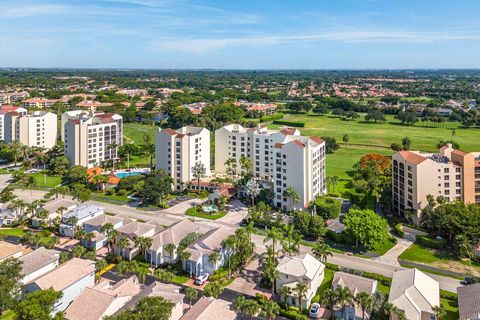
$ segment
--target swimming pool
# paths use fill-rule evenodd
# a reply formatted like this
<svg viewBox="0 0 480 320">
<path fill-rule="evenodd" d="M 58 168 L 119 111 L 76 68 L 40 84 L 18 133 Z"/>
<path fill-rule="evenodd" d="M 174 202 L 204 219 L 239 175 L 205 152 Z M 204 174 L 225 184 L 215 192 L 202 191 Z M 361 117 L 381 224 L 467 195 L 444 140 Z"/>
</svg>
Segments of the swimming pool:
<svg viewBox="0 0 480 320">
<path fill-rule="evenodd" d="M 119 178 L 121 179 L 130 176 L 135 176 L 140 175 L 145 173 L 143 172 L 136 171 L 132 171 L 130 172 L 116 172 L 115 175 Z"/>
</svg>

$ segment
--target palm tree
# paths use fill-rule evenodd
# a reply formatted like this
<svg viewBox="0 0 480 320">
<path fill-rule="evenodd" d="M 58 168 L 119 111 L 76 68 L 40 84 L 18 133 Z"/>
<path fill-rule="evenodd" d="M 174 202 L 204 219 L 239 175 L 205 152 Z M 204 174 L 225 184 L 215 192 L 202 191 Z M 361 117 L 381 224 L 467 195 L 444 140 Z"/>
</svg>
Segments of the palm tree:
<svg viewBox="0 0 480 320">
<path fill-rule="evenodd" d="M 154 272 L 154 276 L 160 280 L 164 282 L 168 283 L 172 282 L 175 275 L 174 273 L 164 269 L 158 269 Z"/>
<path fill-rule="evenodd" d="M 247 176 L 250 172 L 252 168 L 252 163 L 250 159 L 249 158 L 242 155 L 239 161 L 242 172 L 243 170 Z"/>
<path fill-rule="evenodd" d="M 296 231 L 293 225 L 285 225 L 283 229 L 284 229 L 284 240 L 282 243 L 282 247 L 284 252 L 289 255 L 296 253 L 300 252 L 299 251 L 300 244 L 302 237 L 300 233 Z"/>
<path fill-rule="evenodd" d="M 193 300 L 197 299 L 198 295 L 198 291 L 195 288 L 191 287 L 187 287 L 185 290 L 185 297 L 188 299 L 189 303 L 189 308 L 191 308 L 192 302 Z"/>
<path fill-rule="evenodd" d="M 241 319 L 243 319 L 243 315 L 245 311 L 246 300 L 245 296 L 241 295 L 240 295 L 235 298 L 233 308 L 235 312 L 240 313 L 241 317 Z"/>
<path fill-rule="evenodd" d="M 146 251 L 151 247 L 152 243 L 152 238 L 148 237 L 139 237 L 135 239 L 135 246 L 139 248 L 140 252 L 141 252 L 143 257 L 146 258 Z"/>
<path fill-rule="evenodd" d="M 432 309 L 436 316 L 436 320 L 444 320 L 446 317 L 446 311 L 440 306 L 433 306 Z"/>
<path fill-rule="evenodd" d="M 278 293 L 280 296 L 281 301 L 285 302 L 286 304 L 287 299 L 292 293 L 292 291 L 290 287 L 284 285 L 279 288 Z"/>
<path fill-rule="evenodd" d="M 308 291 L 308 287 L 305 283 L 301 282 L 298 282 L 296 285 L 295 289 L 294 289 L 296 297 L 298 300 L 300 309 L 303 310 L 302 300 L 306 298 L 306 295 Z"/>
<path fill-rule="evenodd" d="M 294 187 L 290 186 L 283 192 L 283 196 L 288 199 L 291 203 L 291 207 L 293 211 L 294 204 L 300 201 L 301 199 L 300 195 L 298 193 L 295 189 Z"/>
<path fill-rule="evenodd" d="M 323 304 L 324 304 L 330 309 L 331 313 L 331 319 L 335 319 L 335 312 L 334 308 L 337 300 L 337 291 L 330 288 L 328 288 L 322 293 L 321 300 Z"/>
<path fill-rule="evenodd" d="M 164 246 L 164 250 L 169 254 L 169 257 L 170 263 L 173 263 L 174 257 L 174 253 L 176 248 L 175 244 L 171 243 L 169 243 Z"/>
<path fill-rule="evenodd" d="M 96 268 L 97 272 L 99 272 L 106 268 L 108 265 L 108 263 L 103 259 L 99 259 L 96 263 Z"/>
<path fill-rule="evenodd" d="M 220 259 L 220 252 L 216 250 L 215 250 L 211 252 L 209 256 L 209 260 L 213 265 L 215 270 Z"/>
<path fill-rule="evenodd" d="M 360 307 L 362 311 L 362 320 L 365 319 L 365 313 L 372 310 L 375 304 L 375 300 L 372 296 L 365 292 L 359 292 L 354 298 L 354 300 Z"/>
<path fill-rule="evenodd" d="M 102 226 L 102 231 L 104 232 L 107 239 L 108 252 L 110 252 L 118 233 L 114 228 L 113 224 L 111 223 L 107 223 Z"/>
<path fill-rule="evenodd" d="M 224 164 L 226 167 L 226 171 L 225 171 L 227 174 L 232 176 L 236 174 L 237 163 L 235 158 L 228 158 Z"/>
<path fill-rule="evenodd" d="M 257 181 L 253 179 L 251 179 L 246 183 L 245 187 L 245 191 L 246 193 L 251 199 L 252 206 L 254 206 L 255 202 L 255 198 L 260 194 L 260 187 Z"/>
<path fill-rule="evenodd" d="M 149 156 L 150 165 L 150 169 L 152 173 L 154 171 L 153 160 L 154 159 L 156 150 L 155 143 L 153 143 L 153 139 L 151 135 L 150 135 L 146 132 L 144 132 L 143 136 L 143 140 L 144 144 L 142 145 L 141 146 L 142 153 L 147 156 Z"/>
<path fill-rule="evenodd" d="M 123 237 L 119 240 L 118 245 L 118 246 L 120 250 L 120 254 L 126 258 L 126 249 L 129 247 L 130 243 L 129 239 L 125 237 Z"/>
<path fill-rule="evenodd" d="M 16 168 L 18 160 L 18 159 L 21 155 L 20 150 L 21 152 L 21 143 L 16 140 L 15 140 L 10 143 L 10 149 L 13 154 L 14 160 L 14 165 Z"/>
<path fill-rule="evenodd" d="M 331 176 L 330 178 L 330 182 L 333 188 L 333 192 L 335 193 L 336 191 L 336 187 L 339 181 L 339 177 L 337 176 Z"/>
<path fill-rule="evenodd" d="M 250 316 L 250 319 L 253 319 L 253 315 L 254 316 L 259 312 L 260 308 L 260 306 L 257 301 L 256 301 L 252 299 L 246 299 L 244 303 L 244 312 L 245 314 Z"/>
<path fill-rule="evenodd" d="M 273 320 L 280 312 L 280 308 L 278 304 L 274 301 L 272 300 L 265 300 L 261 307 L 261 315 L 266 318 L 270 320 Z"/>
<path fill-rule="evenodd" d="M 271 290 L 272 296 L 274 295 L 275 291 L 275 287 L 276 279 L 280 278 L 280 274 L 277 269 L 277 265 L 278 265 L 275 261 L 275 260 L 268 259 L 266 263 L 262 265 L 261 275 L 269 281 L 271 285 Z"/>
<path fill-rule="evenodd" d="M 228 236 L 222 243 L 222 247 L 225 251 L 227 253 L 228 267 L 228 276 L 230 279 L 231 271 L 231 258 L 234 252 L 236 243 L 236 240 L 234 236 Z"/>
<path fill-rule="evenodd" d="M 342 314 L 341 318 L 343 319 L 344 313 L 344 309 L 347 303 L 352 303 L 353 301 L 353 296 L 349 289 L 346 287 L 338 287 L 336 288 L 337 298 L 337 303 L 341 306 L 342 310 L 341 314 Z"/>
<path fill-rule="evenodd" d="M 197 191 L 200 192 L 200 181 L 206 174 L 206 170 L 205 166 L 202 162 L 198 162 L 191 168 L 193 177 L 197 182 Z"/>
<path fill-rule="evenodd" d="M 384 315 L 390 318 L 390 316 L 397 313 L 398 311 L 397 307 L 395 306 L 391 303 L 387 301 L 386 301 L 382 304 L 381 308 L 383 311 Z"/>
<path fill-rule="evenodd" d="M 133 154 L 137 152 L 137 150 L 138 150 L 136 145 L 129 143 L 121 146 L 120 145 L 119 151 L 120 151 L 127 154 L 127 170 L 129 170 L 130 158 L 132 153 Z"/>
<path fill-rule="evenodd" d="M 329 256 L 333 256 L 332 252 L 329 250 L 330 248 L 328 245 L 320 241 L 315 242 L 315 246 L 312 250 L 312 252 L 315 258 L 322 262 L 326 262 L 328 257 Z"/>
<path fill-rule="evenodd" d="M 36 183 L 35 178 L 32 176 L 25 176 L 21 181 L 21 185 L 22 185 L 24 189 L 28 189 L 30 192 L 30 198 L 32 198 L 32 189 L 35 187 Z"/>
<path fill-rule="evenodd" d="M 272 246 L 274 253 L 275 251 L 275 245 L 282 242 L 284 236 L 280 229 L 279 229 L 275 227 L 271 227 L 270 229 L 266 230 L 266 235 L 263 241 L 265 243 L 271 240 L 272 242 Z"/>
</svg>

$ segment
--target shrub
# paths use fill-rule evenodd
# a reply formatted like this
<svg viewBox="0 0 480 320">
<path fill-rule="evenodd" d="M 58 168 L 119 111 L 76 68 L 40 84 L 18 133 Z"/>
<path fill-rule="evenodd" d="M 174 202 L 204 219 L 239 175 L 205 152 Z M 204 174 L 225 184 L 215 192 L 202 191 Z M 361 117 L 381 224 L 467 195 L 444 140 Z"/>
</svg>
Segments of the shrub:
<svg viewBox="0 0 480 320">
<path fill-rule="evenodd" d="M 283 119 L 285 115 L 282 113 L 277 113 L 275 114 L 261 117 L 260 121 L 263 122 L 267 122 L 275 120 Z"/>
<path fill-rule="evenodd" d="M 419 244 L 424 246 L 427 247 L 435 249 L 444 249 L 447 243 L 446 239 L 443 238 L 438 240 L 433 239 L 427 236 L 417 236 L 416 238 L 416 242 Z"/>
<path fill-rule="evenodd" d="M 292 310 L 288 310 L 280 309 L 280 316 L 290 319 L 295 320 L 305 320 L 309 319 L 304 315 L 299 313 L 299 312 Z"/>
<path fill-rule="evenodd" d="M 458 296 L 457 295 L 457 294 L 443 290 L 440 290 L 440 297 L 449 300 L 456 301 Z"/>
<path fill-rule="evenodd" d="M 114 194 L 114 190 L 110 188 L 109 188 L 104 191 L 106 195 L 113 195 Z"/>
<path fill-rule="evenodd" d="M 391 278 L 386 277 L 381 275 L 376 274 L 367 272 L 363 272 L 362 275 L 364 277 L 376 280 L 378 281 L 385 286 L 391 286 L 391 282 L 392 282 Z"/>
<path fill-rule="evenodd" d="M 273 123 L 274 124 L 289 126 L 294 127 L 305 127 L 305 123 L 303 122 L 286 121 L 282 120 L 274 120 Z"/>
<path fill-rule="evenodd" d="M 401 223 L 397 223 L 399 224 L 396 224 L 393 230 L 396 235 L 402 238 L 404 237 L 403 225 Z"/>
<path fill-rule="evenodd" d="M 342 243 L 346 240 L 345 239 L 342 233 L 339 233 L 339 234 L 331 230 L 327 230 L 325 236 L 329 239 L 337 243 Z"/>
<path fill-rule="evenodd" d="M 326 266 L 325 267 L 334 271 L 341 271 L 341 267 L 337 265 L 331 263 L 325 262 L 322 263 Z"/>
<path fill-rule="evenodd" d="M 125 196 L 127 194 L 127 190 L 123 189 L 119 189 L 117 192 L 118 195 L 121 196 Z"/>
<path fill-rule="evenodd" d="M 323 217 L 325 220 L 330 219 L 335 219 L 339 217 L 340 216 L 341 208 L 341 202 L 338 200 L 328 196 L 319 196 L 315 201 L 316 213 Z"/>
</svg>

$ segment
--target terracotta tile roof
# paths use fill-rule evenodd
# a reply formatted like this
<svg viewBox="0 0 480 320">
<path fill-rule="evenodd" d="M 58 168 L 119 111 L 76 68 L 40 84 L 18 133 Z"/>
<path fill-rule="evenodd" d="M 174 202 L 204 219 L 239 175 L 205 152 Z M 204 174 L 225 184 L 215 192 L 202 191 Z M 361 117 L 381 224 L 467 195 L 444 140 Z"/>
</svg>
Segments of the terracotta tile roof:
<svg viewBox="0 0 480 320">
<path fill-rule="evenodd" d="M 296 129 L 288 127 L 286 128 L 285 128 L 279 131 L 282 133 L 286 135 L 293 135 L 295 133 Z"/>
<path fill-rule="evenodd" d="M 324 143 L 324 140 L 317 136 L 310 136 L 310 139 L 315 142 L 315 143 L 320 144 Z"/>
<path fill-rule="evenodd" d="M 423 162 L 424 161 L 428 159 L 426 158 L 410 151 L 399 151 L 400 156 L 405 160 L 415 165 L 417 165 Z"/>
<path fill-rule="evenodd" d="M 452 154 L 455 154 L 461 156 L 467 155 L 468 153 L 464 151 L 460 150 L 454 150 L 453 149 Z"/>
<path fill-rule="evenodd" d="M 108 184 L 113 185 L 117 185 L 120 181 L 121 179 L 118 177 L 112 172 L 111 172 L 108 177 L 109 177 Z"/>
<path fill-rule="evenodd" d="M 303 143 L 299 140 L 293 140 L 292 142 L 297 145 L 303 148 L 305 147 L 305 144 Z"/>
<path fill-rule="evenodd" d="M 283 144 L 281 143 L 275 143 L 274 148 L 282 148 Z"/>
<path fill-rule="evenodd" d="M 39 278 L 33 281 L 41 290 L 50 288 L 50 287 L 57 291 L 62 291 L 66 288 L 70 286 L 80 280 L 95 272 L 95 262 L 90 260 L 86 260 L 77 258 L 73 258 L 62 265 Z"/>
<path fill-rule="evenodd" d="M 170 128 L 169 128 L 162 130 L 169 134 L 175 136 L 173 135 L 177 135 L 177 132 L 174 130 Z"/>
</svg>

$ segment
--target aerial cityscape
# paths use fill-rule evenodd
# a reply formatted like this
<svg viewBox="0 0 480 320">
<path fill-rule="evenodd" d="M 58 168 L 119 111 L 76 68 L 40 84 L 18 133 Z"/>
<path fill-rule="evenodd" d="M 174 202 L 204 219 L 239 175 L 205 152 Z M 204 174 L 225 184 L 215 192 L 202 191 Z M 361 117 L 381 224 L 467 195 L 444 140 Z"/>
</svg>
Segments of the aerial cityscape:
<svg viewBox="0 0 480 320">
<path fill-rule="evenodd" d="M 236 319 L 449 320 L 480 320 L 480 40 L 479 3 L 475 1 L 419 1 L 354 0 L 289 2 L 285 1 L 151 0 L 7 0 L 0 2 L 0 320 L 232 320 Z"/>
</svg>

